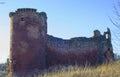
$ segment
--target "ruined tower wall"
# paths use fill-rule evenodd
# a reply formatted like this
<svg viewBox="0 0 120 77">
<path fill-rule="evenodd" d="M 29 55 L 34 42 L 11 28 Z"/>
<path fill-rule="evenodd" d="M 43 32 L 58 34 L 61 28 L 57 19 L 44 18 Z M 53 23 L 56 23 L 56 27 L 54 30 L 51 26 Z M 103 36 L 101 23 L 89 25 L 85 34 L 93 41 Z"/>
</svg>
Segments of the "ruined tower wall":
<svg viewBox="0 0 120 77">
<path fill-rule="evenodd" d="M 108 45 L 112 43 L 110 41 L 108 44 L 108 39 L 103 35 L 88 38 L 84 37 L 73 38 L 68 40 L 63 40 L 65 39 L 58 38 L 48 35 L 47 40 L 47 65 L 48 67 L 52 66 L 61 65 L 59 64 L 68 65 L 76 65 L 74 64 L 81 65 L 86 65 L 84 64 L 89 63 L 91 65 L 95 65 L 99 63 L 103 62 L 104 58 L 105 60 L 104 54 L 106 50 L 107 52 L 108 47 L 109 48 L 113 49 L 111 48 L 113 47 Z"/>
<path fill-rule="evenodd" d="M 11 12 L 10 15 L 11 22 L 10 25 L 11 29 L 10 42 L 10 70 L 9 74 L 12 75 L 16 75 L 19 77 L 21 77 L 27 73 L 36 71 L 51 67 L 51 66 L 66 65 L 76 65 L 74 64 L 80 65 L 84 65 L 87 63 L 90 65 L 95 65 L 104 61 L 106 56 L 108 59 L 113 58 L 113 53 L 111 41 L 111 34 L 109 28 L 102 36 L 98 30 L 95 30 L 94 32 L 94 36 L 89 38 L 83 37 L 74 38 L 67 40 L 59 38 L 54 37 L 49 35 L 47 35 L 47 18 L 46 13 L 42 12 L 37 12 L 36 9 L 26 8 L 22 8 L 24 9 L 19 9 L 15 12 Z"/>
<path fill-rule="evenodd" d="M 11 37 L 10 44 L 10 52 L 11 68 L 11 72 L 18 74 L 22 73 L 29 72 L 40 69 L 44 69 L 46 64 L 45 61 L 46 42 L 47 26 L 47 22 L 46 24 L 47 17 L 45 13 L 43 12 L 40 13 L 36 12 L 36 9 L 19 9 L 15 12 L 11 12 L 10 14 L 11 24 L 11 34 L 10 39 Z"/>
<path fill-rule="evenodd" d="M 97 43 L 100 42 L 96 39 L 91 38 L 87 38 L 83 37 L 73 38 L 69 40 L 65 40 L 60 38 L 57 38 L 52 36 L 48 36 L 47 45 L 53 48 L 53 47 L 58 48 L 56 49 L 62 52 L 60 53 L 65 52 L 78 50 L 80 52 L 84 51 L 82 52 L 84 52 L 88 50 L 90 51 L 97 50 L 98 50 L 99 45 L 98 47 L 99 44 Z"/>
</svg>

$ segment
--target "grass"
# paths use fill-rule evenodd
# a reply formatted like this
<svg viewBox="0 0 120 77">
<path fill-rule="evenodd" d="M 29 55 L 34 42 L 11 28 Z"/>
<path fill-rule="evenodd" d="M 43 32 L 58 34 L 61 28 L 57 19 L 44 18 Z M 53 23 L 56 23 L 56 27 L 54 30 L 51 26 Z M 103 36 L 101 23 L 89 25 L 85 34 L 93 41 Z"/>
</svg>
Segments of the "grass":
<svg viewBox="0 0 120 77">
<path fill-rule="evenodd" d="M 66 69 L 67 68 L 63 68 L 60 70 L 55 70 L 57 71 L 53 70 L 53 72 L 48 72 L 43 75 L 38 75 L 38 77 L 120 77 L 120 60 L 118 61 L 107 64 L 104 64 L 97 67 L 86 67 L 84 68 L 76 66 L 75 67 L 71 67 L 71 66 Z"/>
<path fill-rule="evenodd" d="M 51 72 L 46 72 L 43 74 L 39 74 L 32 76 L 32 77 L 120 77 L 120 60 L 117 61 L 113 62 L 112 62 L 108 64 L 103 64 L 97 67 L 91 67 L 87 66 L 83 68 L 84 67 L 73 66 L 75 67 L 71 66 L 67 67 L 69 68 L 62 67 L 62 68 L 58 70 L 57 68 L 53 70 L 53 68 Z M 0 73 L 0 77 L 6 77 L 4 72 L 1 71 Z M 27 77 L 31 77 L 31 76 L 24 76 Z"/>
</svg>

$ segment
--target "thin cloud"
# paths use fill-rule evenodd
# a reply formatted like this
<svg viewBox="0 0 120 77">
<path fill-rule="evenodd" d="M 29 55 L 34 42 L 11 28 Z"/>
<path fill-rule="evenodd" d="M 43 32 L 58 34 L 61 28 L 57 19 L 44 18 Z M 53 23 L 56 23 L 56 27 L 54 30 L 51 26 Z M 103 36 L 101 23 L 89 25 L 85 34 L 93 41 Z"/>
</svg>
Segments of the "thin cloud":
<svg viewBox="0 0 120 77">
<path fill-rule="evenodd" d="M 5 4 L 5 2 L 0 2 L 0 4 Z"/>
</svg>

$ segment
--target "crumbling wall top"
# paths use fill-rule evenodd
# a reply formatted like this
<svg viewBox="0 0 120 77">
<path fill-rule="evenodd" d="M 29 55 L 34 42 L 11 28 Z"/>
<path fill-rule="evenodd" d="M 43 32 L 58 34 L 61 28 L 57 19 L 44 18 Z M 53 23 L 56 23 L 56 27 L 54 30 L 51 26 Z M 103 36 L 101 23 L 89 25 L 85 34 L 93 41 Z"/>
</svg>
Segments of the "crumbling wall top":
<svg viewBox="0 0 120 77">
<path fill-rule="evenodd" d="M 18 9 L 14 12 L 10 12 L 9 15 L 9 17 L 11 17 L 17 14 L 25 13 L 29 13 L 28 12 L 32 14 L 35 13 L 39 15 L 39 16 L 43 16 L 46 20 L 47 18 L 47 14 L 44 12 L 37 12 L 37 10 L 33 8 L 20 8 Z"/>
<path fill-rule="evenodd" d="M 24 13 L 22 12 L 27 12 L 36 13 L 37 10 L 32 8 L 20 8 L 18 9 L 14 12 L 10 12 L 9 15 L 9 17 L 16 15 L 14 14 Z"/>
<path fill-rule="evenodd" d="M 44 12 L 40 12 L 39 15 L 42 16 L 47 19 L 47 14 Z"/>
<path fill-rule="evenodd" d="M 30 11 L 28 12 L 32 11 L 30 12 L 36 12 L 38 10 L 31 8 L 20 8 L 19 10 L 18 8 L 16 12 L 21 12 Z"/>
<path fill-rule="evenodd" d="M 101 34 L 99 30 L 94 30 L 94 37 L 98 37 L 102 35 Z"/>
</svg>

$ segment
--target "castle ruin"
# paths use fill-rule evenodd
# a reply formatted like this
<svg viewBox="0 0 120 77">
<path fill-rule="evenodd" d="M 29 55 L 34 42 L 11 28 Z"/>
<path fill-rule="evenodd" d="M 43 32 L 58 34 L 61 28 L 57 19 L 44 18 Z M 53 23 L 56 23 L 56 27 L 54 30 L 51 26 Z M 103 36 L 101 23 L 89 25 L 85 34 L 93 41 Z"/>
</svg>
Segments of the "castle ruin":
<svg viewBox="0 0 120 77">
<path fill-rule="evenodd" d="M 102 63 L 106 60 L 109 61 L 109 60 L 114 58 L 113 54 L 113 50 L 111 42 L 111 33 L 109 28 L 107 28 L 107 30 L 103 35 L 97 30 L 94 31 L 94 35 L 93 36 L 89 38 L 83 37 L 72 38 L 68 40 L 66 40 L 48 35 L 47 32 L 47 16 L 45 12 L 37 12 L 37 10 L 36 9 L 28 8 L 21 8 L 14 12 L 10 12 L 9 17 L 10 15 L 10 26 L 11 30 L 10 41 L 10 58 L 9 69 L 10 67 L 9 74 L 12 75 L 17 75 L 19 76 L 28 72 L 31 72 L 37 70 L 42 70 L 48 68 L 52 66 L 63 65 L 67 66 L 68 65 L 79 65 L 83 66 L 87 63 L 89 63 L 91 65 L 96 65 Z"/>
</svg>

